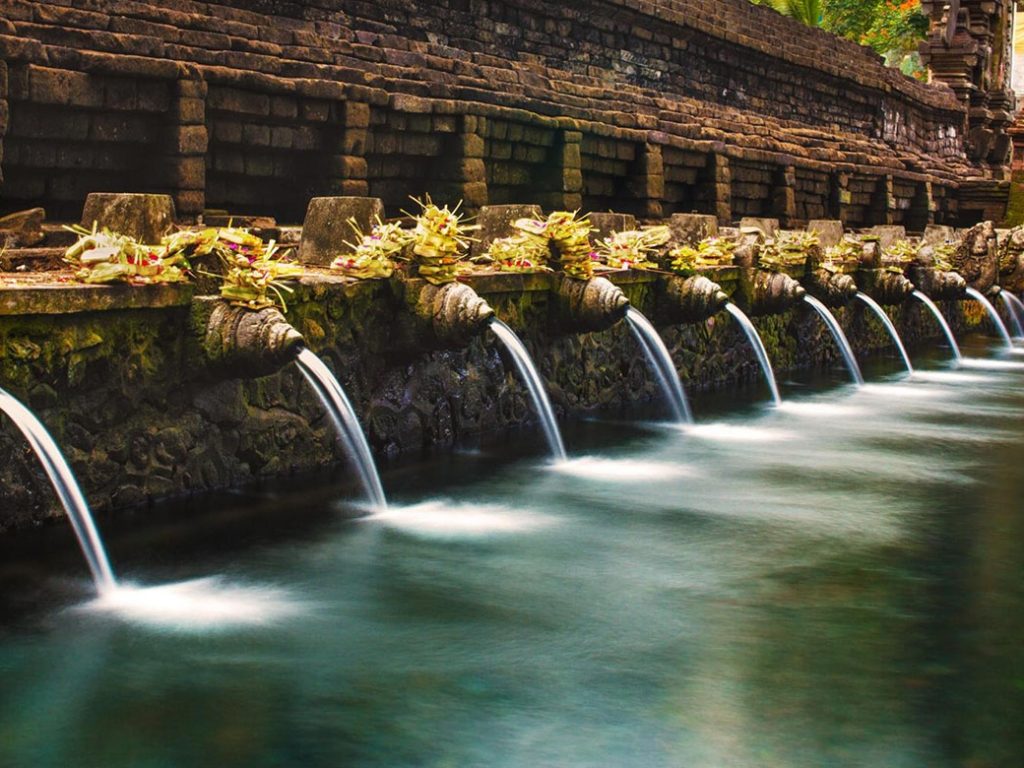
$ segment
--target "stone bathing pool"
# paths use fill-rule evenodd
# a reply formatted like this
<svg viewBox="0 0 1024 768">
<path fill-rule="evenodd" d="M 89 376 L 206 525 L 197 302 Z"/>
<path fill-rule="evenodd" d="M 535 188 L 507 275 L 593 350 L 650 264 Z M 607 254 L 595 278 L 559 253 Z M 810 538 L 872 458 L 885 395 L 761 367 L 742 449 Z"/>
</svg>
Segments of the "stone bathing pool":
<svg viewBox="0 0 1024 768">
<path fill-rule="evenodd" d="M 842 368 L 783 382 L 784 405 L 776 409 L 749 391 L 693 399 L 695 426 L 613 419 L 564 424 L 569 462 L 555 468 L 533 430 L 503 444 L 474 447 L 382 473 L 392 506 L 386 513 L 367 515 L 351 477 L 226 495 L 201 506 L 159 508 L 151 520 L 107 521 L 103 533 L 122 582 L 140 586 L 113 600 L 94 600 L 72 536 L 64 525 L 21 534 L 1 543 L 0 765 L 647 766 L 1010 766 L 1024 759 L 1024 644 L 1024 561 L 1021 557 L 1024 441 L 1024 359 L 1002 353 L 995 339 L 964 339 L 964 365 L 953 371 L 946 348 L 916 353 L 910 378 L 896 358 L 866 366 L 867 386 L 855 390 Z"/>
</svg>

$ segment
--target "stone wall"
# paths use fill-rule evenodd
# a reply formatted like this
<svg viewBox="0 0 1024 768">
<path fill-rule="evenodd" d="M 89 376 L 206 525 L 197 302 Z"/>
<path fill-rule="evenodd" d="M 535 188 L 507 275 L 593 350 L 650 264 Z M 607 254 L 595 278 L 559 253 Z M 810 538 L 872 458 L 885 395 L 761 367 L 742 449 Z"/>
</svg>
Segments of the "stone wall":
<svg viewBox="0 0 1024 768">
<path fill-rule="evenodd" d="M 332 425 L 295 365 L 269 376 L 244 381 L 206 366 L 195 331 L 191 287 L 103 288 L 68 286 L 60 288 L 6 290 L 0 308 L 0 380 L 5 388 L 32 407 L 66 453 L 93 508 L 101 511 L 344 463 Z M 465 441 L 500 439 L 510 428 L 537 424 L 528 397 L 511 363 L 489 333 L 459 350 L 430 345 L 391 283 L 314 276 L 305 279 L 289 307 L 289 319 L 336 373 L 354 403 L 377 457 L 384 460 Z M 561 329 L 548 275 L 494 275 L 476 283 L 498 315 L 521 333 L 549 387 L 556 412 L 563 420 L 602 410 L 628 409 L 661 397 L 637 342 L 623 323 L 601 333 L 575 334 Z M 761 377 L 755 358 L 737 326 L 724 312 L 702 324 L 666 325 L 657 317 L 654 277 L 634 274 L 619 280 L 633 303 L 656 321 L 689 391 L 756 381 Z M 8 422 L 0 430 L 0 531 L 62 516 L 54 496 L 27 444 Z M 800 309 L 757 319 L 778 373 L 836 361 L 835 346 L 815 314 Z M 838 313 L 860 355 L 892 346 L 880 325 L 855 306 Z M 933 321 L 915 303 L 890 309 L 909 347 L 929 343 L 939 335 Z M 956 326 L 961 320 L 959 305 L 945 307 Z"/>
<path fill-rule="evenodd" d="M 45 204 L 53 216 L 72 218 L 87 191 L 166 191 L 174 196 L 180 214 L 191 217 L 210 207 L 297 220 L 311 194 L 379 195 L 394 215 L 411 194 L 465 201 L 470 210 L 487 203 L 535 202 L 551 208 L 609 208 L 653 217 L 696 210 L 728 221 L 746 215 L 775 215 L 791 226 L 813 217 L 841 218 L 850 225 L 948 223 L 977 217 L 999 192 L 992 163 L 969 159 L 965 145 L 966 107 L 946 85 L 921 85 L 886 67 L 871 51 L 793 22 L 744 0 L 595 0 L 584 7 L 527 0 L 442 0 L 438 2 L 323 0 L 314 3 L 168 0 L 7 0 L 0 8 L 0 61 L 5 62 L 6 91 L 0 88 L 1 210 Z"/>
</svg>

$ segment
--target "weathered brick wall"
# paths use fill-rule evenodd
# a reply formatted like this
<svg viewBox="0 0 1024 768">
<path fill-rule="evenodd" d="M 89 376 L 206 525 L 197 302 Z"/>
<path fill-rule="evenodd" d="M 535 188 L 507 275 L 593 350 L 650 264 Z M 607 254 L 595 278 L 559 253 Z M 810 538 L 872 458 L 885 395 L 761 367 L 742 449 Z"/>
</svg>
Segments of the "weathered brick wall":
<svg viewBox="0 0 1024 768">
<path fill-rule="evenodd" d="M 214 206 L 297 219 L 311 194 L 373 194 L 395 213 L 412 193 L 464 199 L 470 208 L 489 202 L 536 202 L 549 207 L 613 208 L 652 217 L 692 209 L 729 219 L 748 214 L 772 214 L 792 223 L 818 216 L 840 217 L 855 225 L 926 220 L 955 221 L 961 185 L 990 175 L 991 168 L 969 162 L 964 151 L 965 110 L 947 87 L 919 84 L 882 65 L 874 53 L 740 0 L 598 0 L 582 6 L 527 0 L 440 0 L 436 2 L 177 0 L 5 0 L 0 7 L 0 59 L 7 63 L 10 128 L 3 137 L 3 209 L 41 202 L 69 215 L 88 190 L 168 191 L 186 215 Z"/>
</svg>

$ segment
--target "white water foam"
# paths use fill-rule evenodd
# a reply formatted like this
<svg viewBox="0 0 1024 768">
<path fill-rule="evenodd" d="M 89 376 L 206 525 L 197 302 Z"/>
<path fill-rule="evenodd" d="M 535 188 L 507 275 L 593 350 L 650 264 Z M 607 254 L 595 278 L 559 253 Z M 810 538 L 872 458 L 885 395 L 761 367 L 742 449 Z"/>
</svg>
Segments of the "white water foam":
<svg viewBox="0 0 1024 768">
<path fill-rule="evenodd" d="M 764 442 L 777 442 L 791 440 L 797 438 L 796 433 L 780 429 L 723 423 L 712 423 L 708 424 L 689 425 L 681 429 L 691 437 L 715 441 L 759 443 Z M 788 407 L 788 403 L 783 405 L 783 411 Z"/>
<path fill-rule="evenodd" d="M 777 406 L 778 410 L 784 413 L 802 416 L 827 418 L 852 416 L 862 413 L 864 409 L 849 405 L 829 402 L 807 401 L 785 401 Z"/>
<path fill-rule="evenodd" d="M 1024 362 L 981 358 L 963 358 L 960 362 L 960 367 L 964 368 L 975 369 L 1001 371 L 1019 371 L 1024 370 Z"/>
<path fill-rule="evenodd" d="M 877 384 L 865 384 L 859 394 L 872 397 L 881 397 L 887 399 L 932 399 L 952 396 L 956 393 L 935 387 L 912 385 L 905 383 Z"/>
<path fill-rule="evenodd" d="M 585 456 L 553 463 L 547 468 L 560 473 L 591 480 L 621 483 L 638 482 L 647 482 L 672 479 L 692 475 L 692 470 L 687 466 L 673 463 L 631 459 L 621 459 L 591 456 Z"/>
<path fill-rule="evenodd" d="M 86 612 L 109 615 L 134 624 L 173 631 L 190 632 L 220 631 L 252 626 L 264 627 L 301 614 L 307 607 L 292 598 L 287 591 L 279 588 L 233 584 L 216 577 L 198 579 L 149 587 L 121 583 L 78 609 Z"/>
<path fill-rule="evenodd" d="M 393 506 L 362 519 L 369 522 L 378 522 L 388 527 L 424 536 L 444 538 L 514 533 L 535 530 L 551 524 L 551 518 L 541 514 L 496 504 L 476 504 L 439 499 L 435 499 L 408 506 Z"/>
<path fill-rule="evenodd" d="M 956 371 L 934 370 L 925 371 L 915 370 L 911 377 L 911 381 L 918 381 L 942 384 L 988 383 L 996 380 L 991 376 L 987 376 L 983 374 Z"/>
</svg>

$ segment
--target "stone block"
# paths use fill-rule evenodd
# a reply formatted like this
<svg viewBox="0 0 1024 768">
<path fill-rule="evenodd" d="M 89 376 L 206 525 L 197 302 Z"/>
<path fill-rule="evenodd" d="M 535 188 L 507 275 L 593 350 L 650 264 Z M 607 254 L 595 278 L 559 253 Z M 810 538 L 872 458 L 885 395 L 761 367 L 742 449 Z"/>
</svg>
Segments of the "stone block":
<svg viewBox="0 0 1024 768">
<path fill-rule="evenodd" d="M 183 155 L 205 155 L 208 144 L 208 134 L 205 125 L 192 125 L 180 127 L 172 132 L 173 140 L 172 149 L 175 153 Z"/>
<path fill-rule="evenodd" d="M 637 224 L 636 219 L 633 215 L 629 214 L 609 212 L 591 212 L 587 216 L 593 230 L 591 237 L 594 241 L 606 238 L 614 232 L 636 229 Z"/>
<path fill-rule="evenodd" d="M 330 172 L 333 177 L 347 179 L 363 179 L 367 178 L 368 168 L 366 159 L 362 157 L 340 156 L 335 156 L 330 159 Z"/>
<path fill-rule="evenodd" d="M 184 190 L 200 190 L 204 188 L 206 167 L 205 158 L 201 156 L 185 156 L 172 158 L 168 170 L 168 183 L 172 188 Z"/>
<path fill-rule="evenodd" d="M 481 253 L 485 251 L 493 240 L 514 234 L 513 222 L 520 218 L 543 219 L 542 209 L 536 205 L 485 205 L 480 210 L 477 217 L 477 224 L 481 225 L 476 235 L 478 241 L 472 245 L 474 253 Z"/>
<path fill-rule="evenodd" d="M 925 229 L 923 237 L 924 243 L 932 245 L 941 244 L 952 241 L 957 237 L 954 228 L 949 226 L 943 225 L 929 224 Z"/>
<path fill-rule="evenodd" d="M 472 158 L 480 158 L 484 157 L 484 150 L 485 146 L 484 139 L 480 136 L 476 134 L 463 134 L 460 138 L 460 149 L 463 157 Z"/>
<path fill-rule="evenodd" d="M 489 192 L 487 184 L 481 181 L 476 182 L 470 182 L 460 185 L 458 195 L 461 199 L 464 207 L 468 212 L 472 212 L 487 204 L 489 197 Z"/>
<path fill-rule="evenodd" d="M 295 118 L 298 114 L 298 103 L 294 98 L 283 96 L 272 96 L 270 103 L 270 113 L 273 117 L 282 118 Z"/>
<path fill-rule="evenodd" d="M 679 244 L 695 245 L 705 238 L 716 236 L 718 232 L 718 222 L 716 216 L 701 214 L 673 214 L 669 219 L 668 225 L 672 233 L 672 242 Z"/>
<path fill-rule="evenodd" d="M 118 193 L 89 193 L 86 198 L 81 219 L 82 226 L 91 228 L 94 222 L 100 227 L 131 236 L 148 243 L 156 243 L 171 230 L 175 217 L 175 206 L 169 195 Z"/>
<path fill-rule="evenodd" d="M 176 101 L 173 115 L 177 122 L 183 125 L 200 125 L 204 124 L 205 118 L 205 100 L 194 98 L 183 98 Z"/>
<path fill-rule="evenodd" d="M 562 180 L 562 191 L 569 193 L 578 193 L 582 191 L 583 187 L 583 176 L 581 171 L 577 170 L 567 170 L 563 171 Z"/>
<path fill-rule="evenodd" d="M 344 241 L 352 239 L 353 231 L 349 223 L 351 217 L 364 233 L 371 228 L 378 217 L 383 218 L 384 210 L 382 202 L 379 198 L 340 196 L 336 197 L 316 197 L 310 200 L 304 221 L 298 253 L 298 259 L 301 263 L 327 267 L 344 247 Z"/>
<path fill-rule="evenodd" d="M 29 81 L 31 97 L 35 103 L 66 105 L 97 108 L 103 106 L 103 92 L 98 83 L 85 73 L 33 66 L 29 66 Z"/>
<path fill-rule="evenodd" d="M 370 124 L 370 120 L 371 112 L 369 104 L 349 101 L 345 104 L 344 117 L 344 124 L 350 128 L 368 128 Z"/>
<path fill-rule="evenodd" d="M 842 221 L 834 220 L 816 219 L 809 222 L 807 226 L 807 231 L 817 233 L 822 247 L 825 248 L 833 246 L 839 243 L 842 239 L 844 230 Z"/>
<path fill-rule="evenodd" d="M 900 225 L 877 225 L 872 227 L 868 230 L 872 235 L 878 235 L 880 247 L 885 250 L 896 240 L 906 239 L 906 230 L 904 226 Z"/>
<path fill-rule="evenodd" d="M 0 217 L 0 246 L 23 247 L 30 247 L 38 244 L 44 239 L 43 224 L 46 214 L 43 208 L 37 207 L 30 209 L 13 213 Z"/>
<path fill-rule="evenodd" d="M 763 233 L 766 237 L 774 237 L 777 233 L 779 229 L 779 220 L 775 218 L 751 217 L 743 217 L 740 221 L 740 228 L 753 228 L 758 230 Z"/>
</svg>

